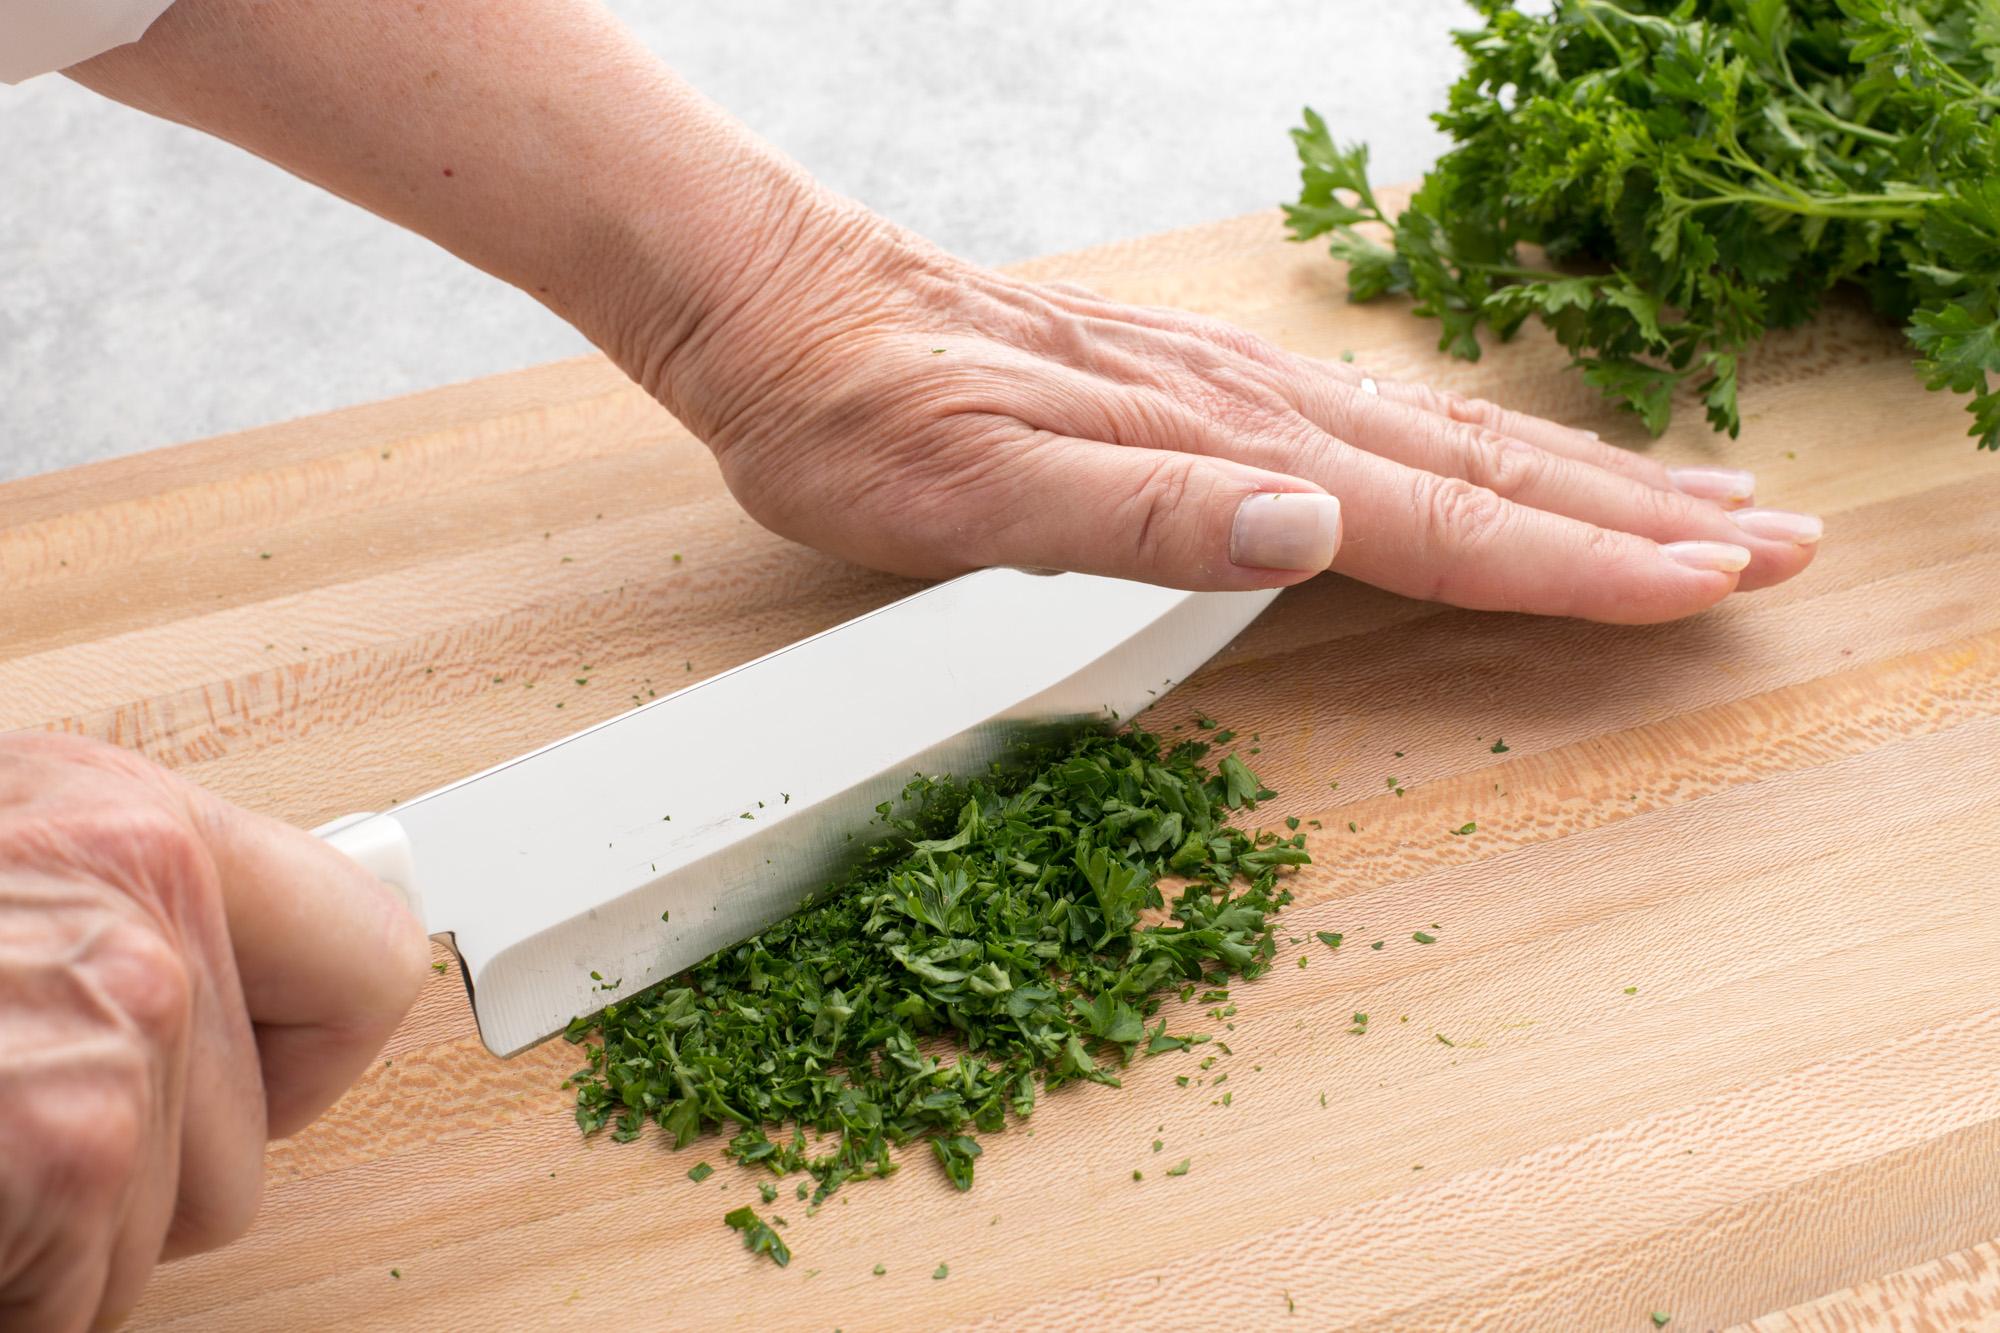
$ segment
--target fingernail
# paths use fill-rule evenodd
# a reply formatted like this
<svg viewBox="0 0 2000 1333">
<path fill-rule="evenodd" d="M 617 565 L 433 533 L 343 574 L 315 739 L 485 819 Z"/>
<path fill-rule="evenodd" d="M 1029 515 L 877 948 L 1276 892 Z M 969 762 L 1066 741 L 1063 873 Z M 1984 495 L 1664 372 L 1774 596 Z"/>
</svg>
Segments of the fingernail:
<svg viewBox="0 0 2000 1333">
<path fill-rule="evenodd" d="M 1823 521 L 1817 516 L 1784 510 L 1753 508 L 1731 512 L 1730 517 L 1733 522 L 1754 537 L 1772 541 L 1787 541 L 1797 545 L 1810 545 L 1819 541 L 1823 534 Z"/>
<path fill-rule="evenodd" d="M 1601 437 L 1600 433 L 1594 430 L 1585 429 L 1578 432 L 1592 441 L 1601 441 Z"/>
<path fill-rule="evenodd" d="M 1744 470 L 1702 465 L 1667 468 L 1667 473 L 1671 486 L 1688 495 L 1725 504 L 1742 504 L 1752 500 L 1755 492 L 1754 474 Z"/>
<path fill-rule="evenodd" d="M 1688 567 L 1703 571 L 1733 573 L 1746 568 L 1752 557 L 1750 551 L 1734 544 L 1711 541 L 1685 541 L 1666 544 L 1660 548 L 1669 558 Z"/>
<path fill-rule="evenodd" d="M 1233 522 L 1229 556 L 1238 566 L 1298 571 L 1327 569 L 1339 547 L 1341 529 L 1339 501 L 1331 495 L 1293 492 L 1251 494 L 1240 503 Z"/>
</svg>

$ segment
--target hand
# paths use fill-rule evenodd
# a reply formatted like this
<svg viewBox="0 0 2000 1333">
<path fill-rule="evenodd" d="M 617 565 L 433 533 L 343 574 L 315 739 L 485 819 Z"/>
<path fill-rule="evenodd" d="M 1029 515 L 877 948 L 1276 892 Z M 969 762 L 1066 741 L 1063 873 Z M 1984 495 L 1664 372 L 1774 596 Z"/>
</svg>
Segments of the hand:
<svg viewBox="0 0 2000 1333">
<path fill-rule="evenodd" d="M 1292 355 L 1225 323 L 1176 311 L 1127 307 L 1073 288 L 1033 285 L 959 261 L 857 209 L 822 202 L 703 319 L 661 345 L 644 334 L 612 345 L 628 368 L 714 449 L 730 489 L 754 517 L 781 534 L 879 568 L 929 577 L 995 564 L 1070 568 L 1193 588 L 1256 588 L 1296 583 L 1327 567 L 1398 593 L 1465 606 L 1632 622 L 1666 621 L 1796 574 L 1810 561 L 1820 524 L 1808 516 L 1737 508 L 1751 499 L 1749 475 L 1712 468 L 1670 470 L 1575 429 L 1413 385 L 1371 381 L 1358 368 Z"/>
<path fill-rule="evenodd" d="M 124 751 L 64 737 L 0 737 L 0 1145 L 0 1326 L 55 1330 L 107 1325 L 132 1308 L 154 1262 L 221 1244 L 248 1228 L 260 1193 L 263 1143 L 304 1127 L 364 1069 L 420 987 L 429 953 L 420 927 L 386 887 L 307 833 L 233 807 Z"/>
<path fill-rule="evenodd" d="M 1562 426 L 1410 385 L 1373 384 L 1354 368 L 1296 357 L 1213 319 L 1119 305 L 1070 288 L 1036 286 L 964 263 L 817 188 L 800 171 L 672 75 L 594 0 L 431 0 L 422 7 L 288 6 L 277 23 L 264 0 L 179 0 L 144 38 L 70 71 L 92 87 L 239 143 L 437 241 L 542 300 L 600 344 L 714 448 L 729 486 L 754 516 L 781 533 L 881 568 L 936 577 L 990 564 L 1067 567 L 1199 588 L 1276 587 L 1331 568 L 1400 593 L 1470 606 L 1633 622 L 1669 620 L 1798 573 L 1809 561 L 1820 524 L 1807 515 L 1726 508 L 1748 500 L 1748 476 L 1716 469 L 1669 470 Z"/>
</svg>

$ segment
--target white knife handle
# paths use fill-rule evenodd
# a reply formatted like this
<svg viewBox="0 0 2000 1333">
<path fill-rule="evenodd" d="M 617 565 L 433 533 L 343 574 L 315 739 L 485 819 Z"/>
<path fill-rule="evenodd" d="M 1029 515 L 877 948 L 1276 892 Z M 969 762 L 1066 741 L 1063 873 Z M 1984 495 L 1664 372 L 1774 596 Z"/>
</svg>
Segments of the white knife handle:
<svg viewBox="0 0 2000 1333">
<path fill-rule="evenodd" d="M 336 819 L 313 830 L 315 834 L 396 890 L 420 921 L 425 921 L 421 898 L 416 887 L 412 846 L 406 830 L 392 814 L 356 813 Z"/>
</svg>

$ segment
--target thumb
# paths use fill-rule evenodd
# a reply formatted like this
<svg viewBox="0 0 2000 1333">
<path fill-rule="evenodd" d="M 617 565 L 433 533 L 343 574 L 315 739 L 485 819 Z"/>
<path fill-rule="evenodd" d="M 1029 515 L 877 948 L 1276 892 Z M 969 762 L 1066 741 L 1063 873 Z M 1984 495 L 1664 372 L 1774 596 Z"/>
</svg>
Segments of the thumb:
<svg viewBox="0 0 2000 1333">
<path fill-rule="evenodd" d="M 246 1007 L 255 1028 L 267 1096 L 270 1136 L 294 1133 L 326 1108 L 364 1071 L 417 995 L 426 974 L 430 951 L 422 927 L 392 891 L 323 841 L 291 825 L 233 806 L 190 784 L 190 801 L 218 869 Z"/>
<path fill-rule="evenodd" d="M 1197 590 L 1240 590 L 1289 586 L 1327 569 L 1338 550 L 1341 535 L 1340 502 L 1312 482 L 1209 455 L 1118 445 L 1054 435 L 1036 443 L 1031 466 L 1015 469 L 1013 494 L 1003 506 L 1011 520 L 993 534 L 985 563 L 1058 568 Z"/>
</svg>

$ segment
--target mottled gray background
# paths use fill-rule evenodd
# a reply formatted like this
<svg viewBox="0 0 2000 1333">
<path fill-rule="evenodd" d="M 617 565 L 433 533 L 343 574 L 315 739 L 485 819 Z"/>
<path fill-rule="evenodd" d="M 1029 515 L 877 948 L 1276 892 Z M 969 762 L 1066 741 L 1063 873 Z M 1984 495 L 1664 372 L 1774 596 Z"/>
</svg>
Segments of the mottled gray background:
<svg viewBox="0 0 2000 1333">
<path fill-rule="evenodd" d="M 1133 0 L 954 0 L 948 3 L 611 0 L 613 7 L 683 74 L 834 186 L 962 254 L 991 264 L 1229 216 L 1278 202 L 1296 174 L 1285 132 L 1306 102 L 1374 149 L 1378 180 L 1417 174 L 1440 146 L 1428 119 L 1457 66 L 1447 33 L 1470 17 L 1461 0 Z M 230 147 L 109 103 L 54 75 L 0 91 L 0 479 L 539 363 L 585 350 L 581 338 L 533 302 L 427 244 Z"/>
</svg>

